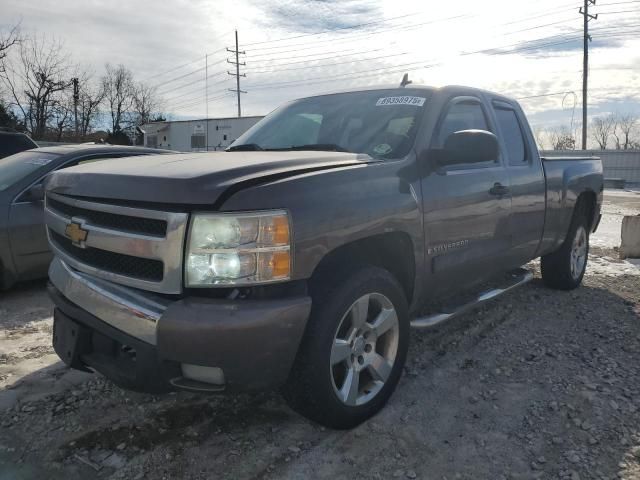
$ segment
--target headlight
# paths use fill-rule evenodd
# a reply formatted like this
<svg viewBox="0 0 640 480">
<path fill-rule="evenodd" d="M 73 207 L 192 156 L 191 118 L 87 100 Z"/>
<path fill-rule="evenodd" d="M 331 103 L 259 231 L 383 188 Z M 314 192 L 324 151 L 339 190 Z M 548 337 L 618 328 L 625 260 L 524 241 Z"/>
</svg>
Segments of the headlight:
<svg viewBox="0 0 640 480">
<path fill-rule="evenodd" d="M 185 272 L 187 287 L 225 286 L 247 285 L 289 280 L 291 267 L 289 218 L 286 211 L 275 211 L 244 213 L 197 213 L 192 216 L 189 234 Z"/>
</svg>

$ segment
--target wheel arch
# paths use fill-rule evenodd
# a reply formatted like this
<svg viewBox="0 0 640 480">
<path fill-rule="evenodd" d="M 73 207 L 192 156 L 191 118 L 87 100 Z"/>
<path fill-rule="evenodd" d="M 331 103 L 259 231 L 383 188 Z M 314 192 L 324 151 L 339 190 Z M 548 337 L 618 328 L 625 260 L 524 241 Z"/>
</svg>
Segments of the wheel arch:
<svg viewBox="0 0 640 480">
<path fill-rule="evenodd" d="M 574 209 L 574 213 L 577 212 L 579 208 L 584 208 L 587 218 L 589 229 L 592 232 L 594 228 L 597 223 L 597 197 L 596 193 L 590 190 L 585 191 L 581 192 L 576 201 Z"/>
<path fill-rule="evenodd" d="M 399 282 L 405 294 L 409 305 L 414 297 L 416 265 L 413 242 L 409 234 L 402 232 L 389 232 L 359 239 L 342 245 L 328 252 L 313 271 L 310 281 L 311 294 L 327 286 L 326 280 L 330 278 L 338 272 L 366 265 L 373 265 L 389 271 Z"/>
</svg>

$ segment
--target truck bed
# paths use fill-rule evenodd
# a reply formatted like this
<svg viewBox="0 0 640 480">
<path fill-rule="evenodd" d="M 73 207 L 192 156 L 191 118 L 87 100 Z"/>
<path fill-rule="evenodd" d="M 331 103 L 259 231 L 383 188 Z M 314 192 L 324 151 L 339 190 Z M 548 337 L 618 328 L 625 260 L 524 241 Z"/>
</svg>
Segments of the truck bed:
<svg viewBox="0 0 640 480">
<path fill-rule="evenodd" d="M 541 255 L 557 248 L 565 238 L 570 224 L 573 210 L 579 195 L 586 190 L 588 194 L 596 196 L 599 205 L 602 201 L 603 181 L 603 170 L 600 158 L 592 156 L 579 157 L 557 156 L 545 156 L 541 158 L 547 187 L 546 194 L 546 212 L 544 229 L 540 249 Z M 592 225 L 596 225 L 597 218 L 592 218 Z"/>
</svg>

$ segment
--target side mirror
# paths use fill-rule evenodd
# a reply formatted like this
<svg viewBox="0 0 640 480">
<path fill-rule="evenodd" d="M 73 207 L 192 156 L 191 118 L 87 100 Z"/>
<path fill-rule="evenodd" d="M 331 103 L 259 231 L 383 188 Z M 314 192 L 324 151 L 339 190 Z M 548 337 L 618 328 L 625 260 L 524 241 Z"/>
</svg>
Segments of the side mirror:
<svg viewBox="0 0 640 480">
<path fill-rule="evenodd" d="M 483 130 L 462 130 L 450 134 L 445 140 L 441 154 L 437 156 L 437 161 L 439 165 L 469 164 L 493 161 L 497 161 L 499 154 L 499 147 L 497 138 L 493 133 Z"/>
<path fill-rule="evenodd" d="M 39 183 L 32 186 L 25 192 L 26 194 L 25 196 L 28 201 L 40 201 L 44 200 L 45 195 L 43 183 Z"/>
</svg>

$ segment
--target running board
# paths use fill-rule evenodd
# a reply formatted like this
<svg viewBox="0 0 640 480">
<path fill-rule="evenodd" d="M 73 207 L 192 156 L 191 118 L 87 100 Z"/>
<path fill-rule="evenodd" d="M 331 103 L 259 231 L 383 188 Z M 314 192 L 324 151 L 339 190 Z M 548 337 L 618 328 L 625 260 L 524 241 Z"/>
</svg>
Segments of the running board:
<svg viewBox="0 0 640 480">
<path fill-rule="evenodd" d="M 481 293 L 473 300 L 465 304 L 445 309 L 445 311 L 422 317 L 417 318 L 411 321 L 411 327 L 416 328 L 429 328 L 440 324 L 470 310 L 511 290 L 532 280 L 533 276 L 531 271 L 521 268 L 510 273 L 511 277 L 508 281 L 505 286 L 488 290 Z"/>
</svg>

